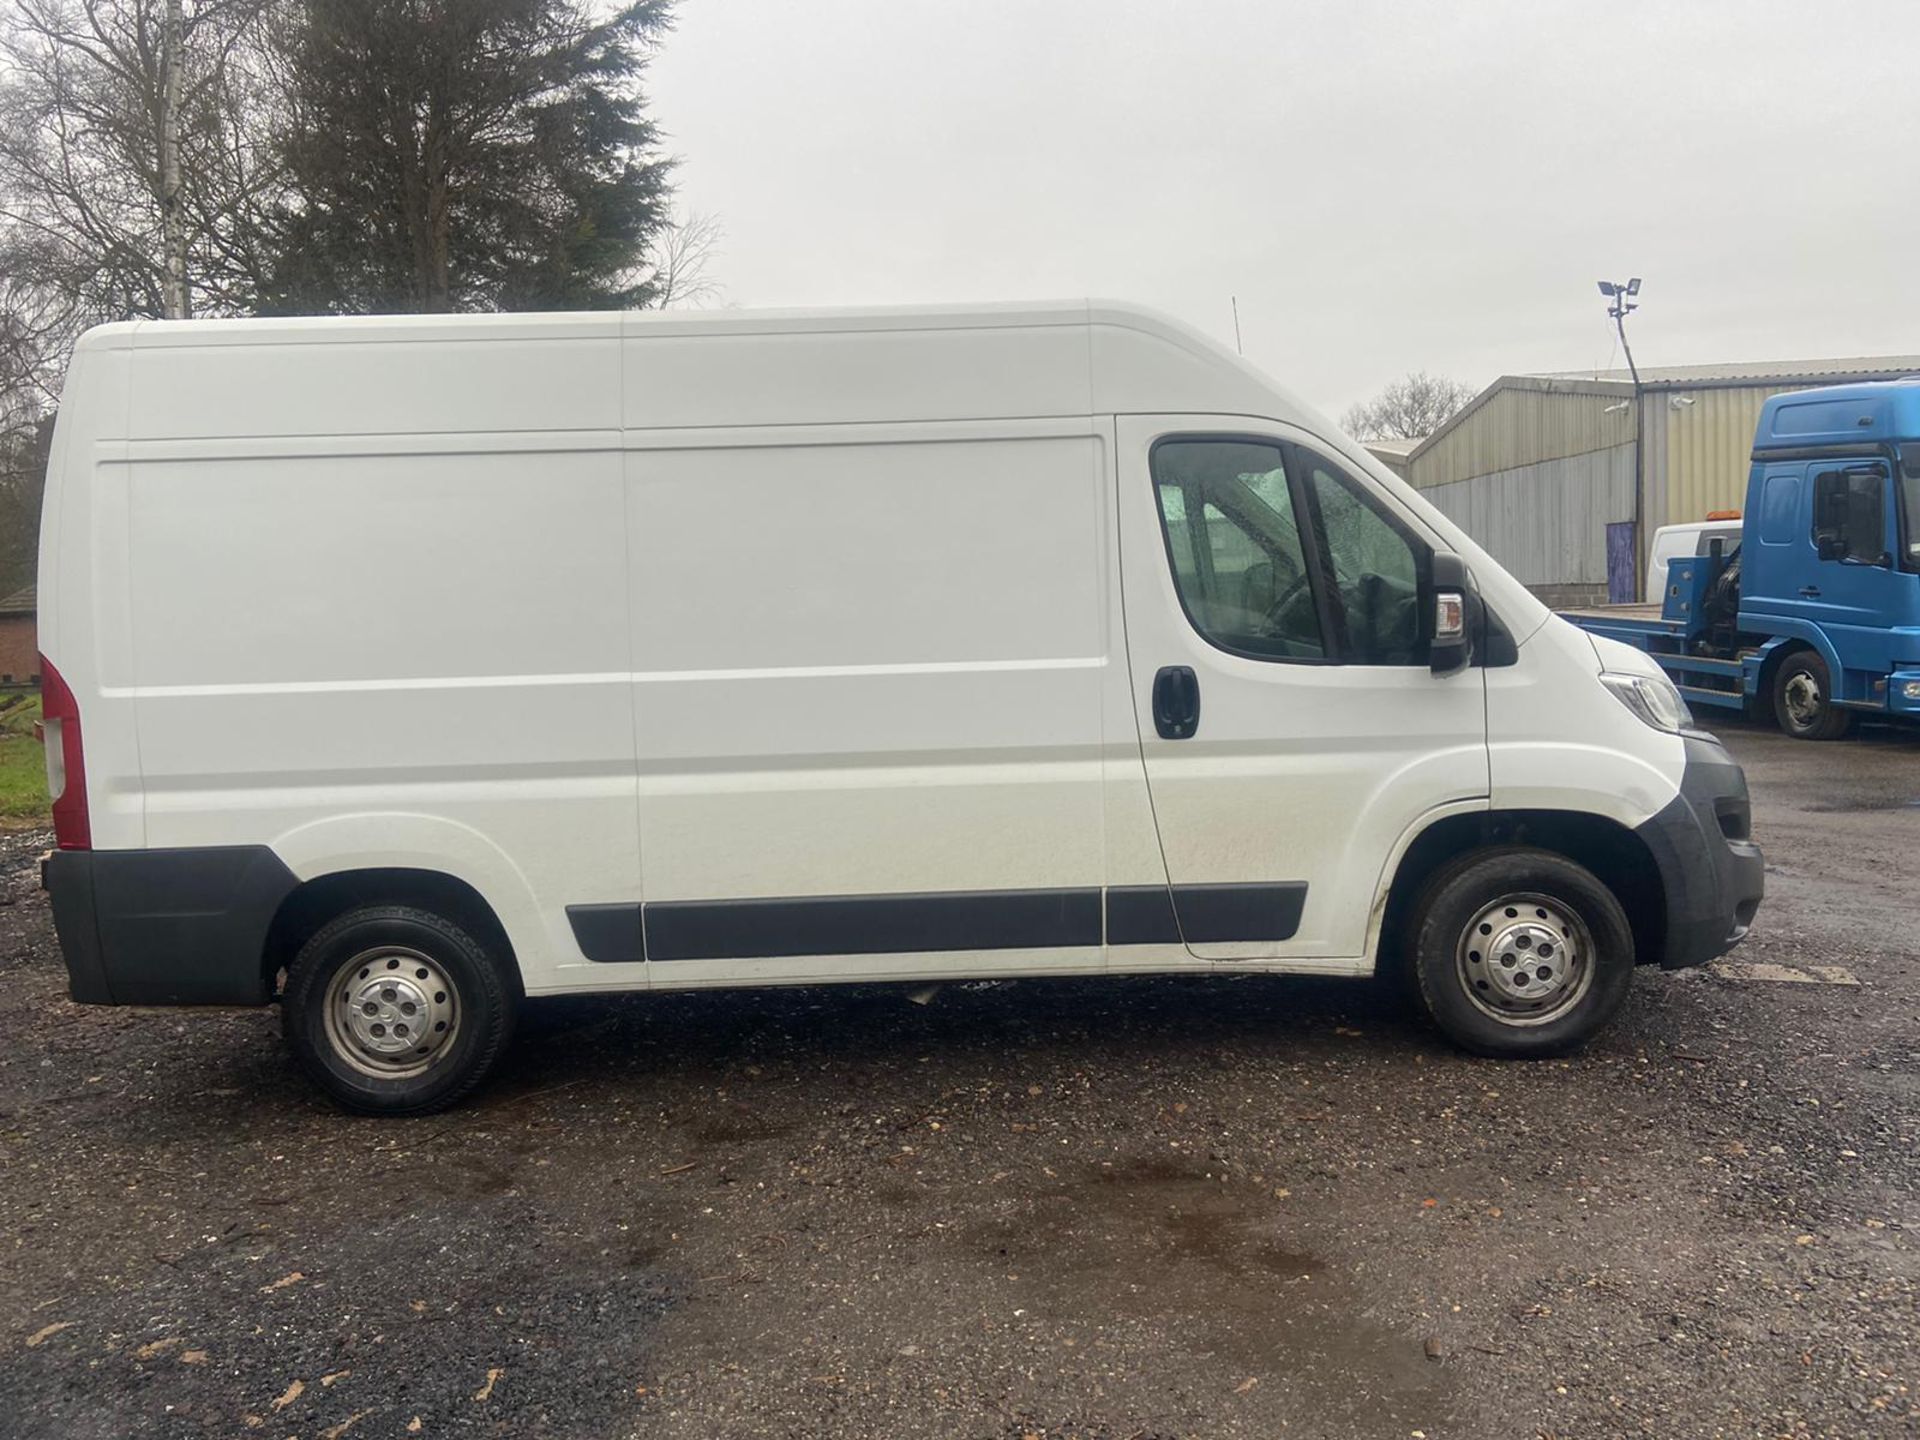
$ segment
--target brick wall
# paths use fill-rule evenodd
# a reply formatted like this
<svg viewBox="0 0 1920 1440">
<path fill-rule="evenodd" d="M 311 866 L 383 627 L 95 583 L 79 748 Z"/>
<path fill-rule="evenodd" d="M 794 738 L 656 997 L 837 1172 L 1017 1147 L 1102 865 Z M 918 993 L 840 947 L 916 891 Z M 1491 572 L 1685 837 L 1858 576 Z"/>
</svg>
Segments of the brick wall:
<svg viewBox="0 0 1920 1440">
<path fill-rule="evenodd" d="M 37 652 L 36 618 L 30 614 L 0 616 L 0 684 L 38 683 L 40 669 Z"/>
</svg>

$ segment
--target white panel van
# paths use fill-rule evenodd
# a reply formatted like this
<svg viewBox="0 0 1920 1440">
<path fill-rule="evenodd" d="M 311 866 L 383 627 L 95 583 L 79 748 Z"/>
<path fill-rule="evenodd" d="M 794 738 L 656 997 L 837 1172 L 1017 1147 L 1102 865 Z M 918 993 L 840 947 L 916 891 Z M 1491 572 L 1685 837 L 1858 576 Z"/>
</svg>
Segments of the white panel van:
<svg viewBox="0 0 1920 1440">
<path fill-rule="evenodd" d="M 1636 964 L 1699 965 L 1742 937 L 1762 896 L 1743 775 L 1649 659 L 1556 620 L 1454 526 L 1321 418 L 1217 345 L 1166 319 L 1121 304 L 1082 303 L 905 311 L 430 317 L 118 324 L 79 344 L 56 428 L 39 573 L 49 764 L 58 847 L 44 869 L 75 1000 L 112 1004 L 281 1004 L 298 1058 L 345 1105 L 416 1113 L 464 1095 L 502 1055 L 522 996 L 694 987 L 1232 970 L 1360 976 L 1402 962 L 1442 1031 L 1490 1055 L 1561 1054 L 1617 1010 Z"/>
<path fill-rule="evenodd" d="M 1659 527 L 1653 533 L 1649 551 L 1645 600 L 1658 604 L 1665 598 L 1669 564 L 1674 559 L 1706 556 L 1712 553 L 1712 546 L 1717 540 L 1728 556 L 1742 544 L 1744 524 L 1736 511 L 1730 518 L 1676 524 Z"/>
</svg>

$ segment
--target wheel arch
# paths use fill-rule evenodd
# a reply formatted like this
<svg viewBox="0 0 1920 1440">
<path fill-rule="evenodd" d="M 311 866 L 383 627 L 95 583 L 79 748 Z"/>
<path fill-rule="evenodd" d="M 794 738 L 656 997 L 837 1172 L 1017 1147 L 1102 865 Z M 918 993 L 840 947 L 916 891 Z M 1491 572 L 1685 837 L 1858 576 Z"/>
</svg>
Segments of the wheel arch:
<svg viewBox="0 0 1920 1440">
<path fill-rule="evenodd" d="M 1433 875 L 1450 861 L 1472 851 L 1495 846 L 1528 845 L 1561 855 L 1587 868 L 1618 897 L 1632 928 L 1637 963 L 1656 963 L 1664 952 L 1667 926 L 1667 900 L 1656 859 L 1643 839 L 1618 821 L 1590 812 L 1532 809 L 1507 809 L 1462 813 L 1437 818 L 1417 835 L 1402 854 L 1387 890 L 1384 916 L 1377 942 L 1375 965 L 1378 972 L 1405 975 L 1406 939 L 1415 903 Z"/>
<path fill-rule="evenodd" d="M 278 978 L 312 936 L 338 916 L 369 905 L 400 904 L 433 911 L 461 926 L 501 958 L 507 976 L 517 996 L 525 993 L 515 949 L 502 922 L 485 897 L 471 883 L 443 871 L 395 866 L 378 866 L 329 872 L 301 883 L 283 899 L 270 922 L 262 948 L 261 967 L 269 995 L 278 993 Z"/>
<path fill-rule="evenodd" d="M 1772 697 L 1776 676 L 1782 664 L 1794 655 L 1808 651 L 1820 654 L 1832 674 L 1834 662 L 1832 658 L 1822 653 L 1819 646 L 1808 640 L 1798 637 L 1782 637 L 1771 642 L 1764 648 L 1756 682 L 1756 702 L 1767 707 L 1767 714 L 1771 716 Z"/>
<path fill-rule="evenodd" d="M 473 825 L 431 812 L 384 810 L 328 815 L 297 826 L 273 838 L 271 848 L 302 883 L 299 889 L 326 882 L 319 895 L 366 895 L 365 903 L 402 903 L 431 909 L 438 900 L 485 929 L 513 970 L 512 983 L 524 993 L 526 967 L 546 964 L 552 941 L 526 877 L 498 842 Z"/>
<path fill-rule="evenodd" d="M 1742 613 L 1738 623 L 1742 629 L 1770 633 L 1774 636 L 1762 649 L 1757 698 L 1769 699 L 1773 674 L 1788 657 L 1803 650 L 1811 650 L 1818 654 L 1827 667 L 1834 686 L 1839 690 L 1844 667 L 1840 655 L 1822 627 L 1803 620 Z"/>
</svg>

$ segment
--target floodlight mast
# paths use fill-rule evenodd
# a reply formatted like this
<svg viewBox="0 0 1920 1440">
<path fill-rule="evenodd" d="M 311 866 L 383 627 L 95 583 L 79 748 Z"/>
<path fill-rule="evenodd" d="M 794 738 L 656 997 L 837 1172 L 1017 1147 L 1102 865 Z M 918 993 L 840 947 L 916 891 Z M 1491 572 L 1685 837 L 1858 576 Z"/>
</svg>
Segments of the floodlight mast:
<svg viewBox="0 0 1920 1440">
<path fill-rule="evenodd" d="M 1632 277 L 1626 284 L 1604 280 L 1598 282 L 1600 293 L 1612 301 L 1607 312 L 1612 319 L 1632 377 L 1632 395 L 1634 414 L 1634 533 L 1636 581 L 1645 542 L 1644 507 L 1643 400 L 1642 385 L 1624 328 L 1625 317 L 1639 307 L 1629 298 L 1639 295 L 1641 277 Z"/>
<path fill-rule="evenodd" d="M 1607 313 L 1614 321 L 1622 349 L 1625 354 L 1637 395 L 1640 384 L 1636 365 L 1624 331 L 1624 318 L 1639 307 L 1628 297 L 1637 296 L 1641 285 L 1641 278 L 1635 277 L 1624 284 L 1605 280 L 1598 281 L 1599 292 L 1612 301 Z"/>
</svg>

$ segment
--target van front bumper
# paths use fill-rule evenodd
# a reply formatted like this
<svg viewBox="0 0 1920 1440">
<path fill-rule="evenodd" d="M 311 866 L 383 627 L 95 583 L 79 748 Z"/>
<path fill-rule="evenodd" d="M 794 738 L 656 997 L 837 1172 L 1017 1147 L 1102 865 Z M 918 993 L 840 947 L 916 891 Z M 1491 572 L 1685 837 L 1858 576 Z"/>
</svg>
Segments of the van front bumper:
<svg viewBox="0 0 1920 1440">
<path fill-rule="evenodd" d="M 1656 959 L 1666 970 L 1699 966 L 1723 954 L 1745 937 L 1764 894 L 1764 860 L 1752 838 L 1749 795 L 1742 769 L 1717 740 L 1701 731 L 1683 735 L 1687 758 L 1678 795 L 1637 831 L 1656 861 L 1666 901 L 1665 944 Z"/>
<path fill-rule="evenodd" d="M 132 1005 L 260 1005 L 272 998 L 264 963 L 266 936 L 280 904 L 299 882 L 268 846 L 54 852 L 43 863 L 42 882 L 49 895 L 74 1001 L 82 1003 Z"/>
</svg>

